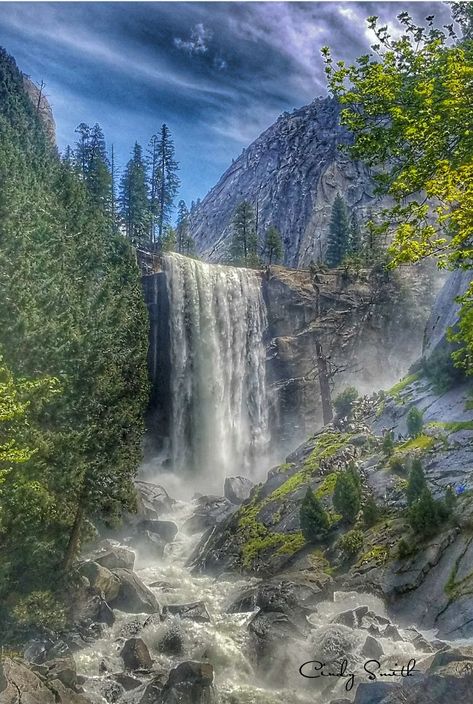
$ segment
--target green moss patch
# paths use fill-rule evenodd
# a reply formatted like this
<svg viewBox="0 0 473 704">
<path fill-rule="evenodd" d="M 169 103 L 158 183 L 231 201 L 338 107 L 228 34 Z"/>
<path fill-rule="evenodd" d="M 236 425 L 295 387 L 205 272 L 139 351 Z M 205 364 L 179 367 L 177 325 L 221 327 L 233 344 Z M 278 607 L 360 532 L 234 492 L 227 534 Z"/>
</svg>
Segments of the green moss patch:
<svg viewBox="0 0 473 704">
<path fill-rule="evenodd" d="M 405 377 L 392 387 L 387 393 L 390 396 L 397 400 L 404 389 L 408 386 L 416 381 L 420 378 L 420 373 L 415 373 L 417 374 L 412 374 Z"/>
</svg>

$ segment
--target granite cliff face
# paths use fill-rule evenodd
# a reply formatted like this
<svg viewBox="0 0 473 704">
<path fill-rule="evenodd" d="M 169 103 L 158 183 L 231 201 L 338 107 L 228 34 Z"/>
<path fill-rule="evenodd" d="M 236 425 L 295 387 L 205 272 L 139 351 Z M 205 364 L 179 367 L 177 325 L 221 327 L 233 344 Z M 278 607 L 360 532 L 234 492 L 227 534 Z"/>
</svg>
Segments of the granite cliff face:
<svg viewBox="0 0 473 704">
<path fill-rule="evenodd" d="M 23 74 L 23 85 L 30 99 L 37 111 L 46 133 L 52 144 L 56 145 L 56 127 L 52 109 L 47 99 L 42 91 L 30 78 Z"/>
<path fill-rule="evenodd" d="M 314 100 L 311 104 L 289 114 L 285 113 L 235 160 L 216 185 L 194 211 L 191 224 L 191 233 L 195 240 L 198 252 L 207 260 L 216 262 L 224 259 L 231 230 L 231 219 L 236 206 L 243 200 L 248 200 L 258 211 L 258 234 L 260 239 L 269 225 L 274 224 L 282 233 L 285 249 L 285 264 L 298 268 L 323 257 L 333 202 L 338 192 L 342 195 L 351 211 L 356 213 L 360 222 L 368 220 L 371 209 L 375 212 L 388 203 L 375 197 L 373 182 L 368 169 L 360 163 L 351 160 L 337 148 L 349 140 L 348 132 L 339 125 L 339 107 L 332 98 Z"/>
</svg>

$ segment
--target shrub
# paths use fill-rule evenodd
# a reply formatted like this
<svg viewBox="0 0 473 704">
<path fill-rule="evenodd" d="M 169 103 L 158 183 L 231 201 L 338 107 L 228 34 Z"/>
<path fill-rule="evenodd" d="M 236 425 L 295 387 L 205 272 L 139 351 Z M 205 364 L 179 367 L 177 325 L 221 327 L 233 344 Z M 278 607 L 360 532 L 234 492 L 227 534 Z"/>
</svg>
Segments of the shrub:
<svg viewBox="0 0 473 704">
<path fill-rule="evenodd" d="M 403 538 L 402 538 L 398 544 L 397 548 L 398 556 L 399 559 L 404 559 L 412 554 L 412 548 L 407 541 Z"/>
<path fill-rule="evenodd" d="M 358 391 L 353 387 L 347 387 L 336 397 L 333 404 L 336 411 L 339 416 L 342 417 L 350 418 L 352 414 L 354 404 L 358 397 Z"/>
<path fill-rule="evenodd" d="M 394 451 L 394 446 L 393 435 L 391 431 L 387 431 L 383 437 L 382 448 L 383 452 L 386 457 L 390 457 Z"/>
<path fill-rule="evenodd" d="M 13 616 L 18 626 L 25 631 L 55 631 L 63 629 L 66 624 L 66 611 L 64 607 L 55 597 L 50 591 L 34 591 L 19 600 L 13 610 Z"/>
<path fill-rule="evenodd" d="M 361 490 L 359 482 L 359 477 L 353 467 L 347 470 L 338 474 L 333 497 L 333 504 L 336 511 L 341 514 L 344 520 L 350 523 L 354 522 L 360 510 L 361 502 Z M 355 477 L 356 474 L 358 481 Z"/>
<path fill-rule="evenodd" d="M 435 501 L 429 489 L 425 488 L 420 497 L 410 507 L 408 517 L 409 523 L 414 532 L 421 537 L 429 537 L 435 534 L 439 526 L 445 518 L 444 510 L 440 502 Z"/>
<path fill-rule="evenodd" d="M 409 506 L 411 505 L 420 498 L 425 489 L 427 489 L 427 484 L 420 460 L 415 458 L 412 463 L 407 486 L 406 491 L 407 502 Z"/>
<path fill-rule="evenodd" d="M 448 513 L 450 516 L 454 508 L 456 501 L 456 495 L 452 487 L 448 486 L 446 490 L 445 497 L 445 505 Z"/>
<path fill-rule="evenodd" d="M 363 519 L 365 527 L 368 528 L 374 525 L 377 521 L 379 517 L 379 510 L 373 496 L 369 496 L 365 502 L 362 509 L 363 513 Z"/>
<path fill-rule="evenodd" d="M 409 411 L 407 415 L 407 427 L 409 435 L 413 438 L 417 437 L 421 433 L 423 426 L 423 413 L 417 407 L 413 406 Z"/>
<path fill-rule="evenodd" d="M 425 375 L 430 382 L 437 393 L 443 393 L 456 385 L 465 379 L 465 375 L 463 370 L 455 366 L 452 357 L 452 349 L 443 347 L 435 350 L 429 358 L 422 360 L 422 369 Z"/>
<path fill-rule="evenodd" d="M 390 458 L 389 463 L 389 469 L 393 472 L 397 474 L 401 474 L 406 475 L 406 467 L 401 457 L 395 455 Z"/>
<path fill-rule="evenodd" d="M 300 523 L 302 532 L 305 538 L 309 542 L 316 542 L 324 538 L 329 528 L 330 522 L 327 513 L 323 508 L 320 502 L 316 497 L 313 491 L 309 487 L 300 508 Z"/>
<path fill-rule="evenodd" d="M 351 530 L 346 533 L 338 540 L 337 545 L 347 559 L 354 557 L 360 551 L 363 546 L 363 533 L 359 530 Z"/>
</svg>

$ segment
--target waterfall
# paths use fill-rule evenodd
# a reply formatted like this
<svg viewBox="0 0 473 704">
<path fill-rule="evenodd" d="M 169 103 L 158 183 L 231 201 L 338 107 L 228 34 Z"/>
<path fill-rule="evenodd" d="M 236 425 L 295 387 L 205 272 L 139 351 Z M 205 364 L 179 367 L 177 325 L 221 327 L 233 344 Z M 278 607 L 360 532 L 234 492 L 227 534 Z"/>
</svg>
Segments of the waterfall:
<svg viewBox="0 0 473 704">
<path fill-rule="evenodd" d="M 266 394 L 264 332 L 267 325 L 265 304 L 262 297 L 260 277 L 256 272 L 240 268 L 206 264 L 177 254 L 167 254 L 164 260 L 169 305 L 171 397 L 170 426 L 172 467 L 178 472 L 191 471 L 221 487 L 224 476 L 251 472 L 268 441 L 268 410 Z"/>
</svg>

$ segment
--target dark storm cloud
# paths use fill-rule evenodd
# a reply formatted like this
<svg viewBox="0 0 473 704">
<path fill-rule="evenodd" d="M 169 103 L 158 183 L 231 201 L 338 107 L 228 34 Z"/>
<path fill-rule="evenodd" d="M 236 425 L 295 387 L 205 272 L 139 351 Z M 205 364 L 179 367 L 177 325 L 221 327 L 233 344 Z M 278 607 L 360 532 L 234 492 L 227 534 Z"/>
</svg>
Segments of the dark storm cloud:
<svg viewBox="0 0 473 704">
<path fill-rule="evenodd" d="M 1 3 L 0 8 L 0 43 L 15 56 L 21 69 L 38 81 L 43 79 L 55 113 L 61 147 L 74 140 L 74 127 L 80 122 L 101 122 L 109 142 L 113 142 L 123 162 L 135 138 L 144 143 L 163 121 L 168 122 L 175 136 L 185 197 L 203 196 L 230 161 L 283 111 L 299 106 L 326 92 L 320 47 L 328 43 L 337 57 L 350 60 L 368 49 L 373 39 L 366 27 L 365 18 L 374 13 L 394 27 L 396 15 L 407 8 L 417 21 L 432 13 L 443 23 L 449 20 L 449 11 L 443 2 L 423 3 L 318 2 L 296 3 Z"/>
</svg>

